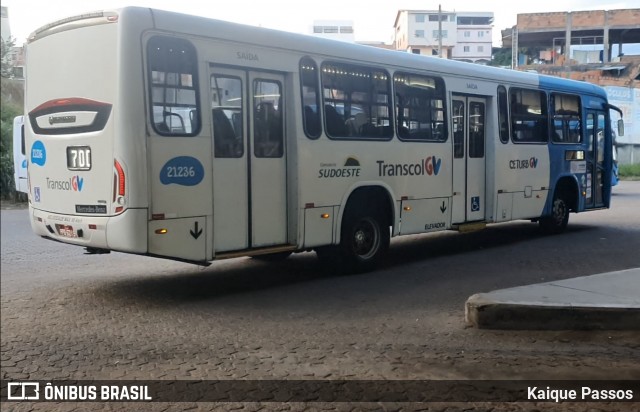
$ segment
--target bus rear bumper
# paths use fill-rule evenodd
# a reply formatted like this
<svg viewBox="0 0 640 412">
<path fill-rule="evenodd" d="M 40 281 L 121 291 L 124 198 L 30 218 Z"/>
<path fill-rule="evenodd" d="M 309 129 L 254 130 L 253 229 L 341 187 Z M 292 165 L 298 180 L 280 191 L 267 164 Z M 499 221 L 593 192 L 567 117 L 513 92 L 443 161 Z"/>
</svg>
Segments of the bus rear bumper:
<svg viewBox="0 0 640 412">
<path fill-rule="evenodd" d="M 31 226 L 35 234 L 65 243 L 86 247 L 141 254 L 147 252 L 147 209 L 128 209 L 118 216 L 76 216 L 53 213 L 36 209 L 30 205 Z"/>
</svg>

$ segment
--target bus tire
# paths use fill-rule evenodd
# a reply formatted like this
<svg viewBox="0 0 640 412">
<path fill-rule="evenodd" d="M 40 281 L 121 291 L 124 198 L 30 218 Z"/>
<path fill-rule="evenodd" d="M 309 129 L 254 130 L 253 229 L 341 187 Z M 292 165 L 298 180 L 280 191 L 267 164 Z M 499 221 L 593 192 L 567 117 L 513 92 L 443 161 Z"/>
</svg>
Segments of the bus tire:
<svg viewBox="0 0 640 412">
<path fill-rule="evenodd" d="M 390 231 L 387 224 L 383 224 L 384 218 L 381 213 L 377 213 L 370 207 L 357 212 L 353 209 L 347 211 L 342 228 L 340 248 L 343 262 L 347 270 L 358 273 L 372 270 L 377 265 L 381 258 L 388 250 L 390 239 Z"/>
<path fill-rule="evenodd" d="M 565 198 L 562 194 L 555 194 L 552 205 L 551 215 L 543 217 L 539 220 L 540 227 L 544 233 L 553 234 L 562 233 L 566 228 L 568 224 L 570 210 L 569 205 Z"/>
</svg>

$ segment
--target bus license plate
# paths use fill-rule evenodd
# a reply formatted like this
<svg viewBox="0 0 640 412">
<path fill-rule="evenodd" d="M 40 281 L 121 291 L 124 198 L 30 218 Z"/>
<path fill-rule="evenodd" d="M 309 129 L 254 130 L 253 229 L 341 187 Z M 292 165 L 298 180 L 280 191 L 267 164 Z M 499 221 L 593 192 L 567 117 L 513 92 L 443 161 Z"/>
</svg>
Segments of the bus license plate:
<svg viewBox="0 0 640 412">
<path fill-rule="evenodd" d="M 57 224 L 55 225 L 59 235 L 63 237 L 72 238 L 77 238 L 77 235 L 71 225 L 67 225 Z"/>
</svg>

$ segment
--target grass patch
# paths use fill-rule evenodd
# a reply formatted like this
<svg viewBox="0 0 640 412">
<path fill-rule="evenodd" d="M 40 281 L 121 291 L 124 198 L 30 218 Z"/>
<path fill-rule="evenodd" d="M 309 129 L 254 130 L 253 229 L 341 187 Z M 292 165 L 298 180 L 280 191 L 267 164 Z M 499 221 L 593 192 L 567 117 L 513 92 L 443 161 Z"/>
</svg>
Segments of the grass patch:
<svg viewBox="0 0 640 412">
<path fill-rule="evenodd" d="M 622 179 L 635 180 L 640 179 L 640 163 L 636 163 L 630 164 L 619 165 L 619 177 Z"/>
</svg>

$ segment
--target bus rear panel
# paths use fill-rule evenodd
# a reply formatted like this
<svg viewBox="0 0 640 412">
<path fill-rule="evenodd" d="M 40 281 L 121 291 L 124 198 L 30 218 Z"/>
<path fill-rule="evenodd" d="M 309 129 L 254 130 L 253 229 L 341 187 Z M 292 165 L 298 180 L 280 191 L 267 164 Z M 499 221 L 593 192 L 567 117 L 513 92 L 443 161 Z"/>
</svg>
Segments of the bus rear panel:
<svg viewBox="0 0 640 412">
<path fill-rule="evenodd" d="M 122 117 L 119 103 L 128 98 L 128 93 L 123 94 L 122 67 L 123 49 L 120 44 L 118 14 L 108 12 L 99 12 L 52 24 L 35 33 L 27 46 L 28 81 L 26 86 L 25 125 L 27 160 L 29 164 L 30 204 L 33 230 L 39 235 L 95 249 L 113 249 L 139 253 L 146 252 L 146 217 L 145 200 L 131 198 L 130 193 L 139 180 L 137 168 L 144 168 L 144 162 L 136 162 L 133 158 L 134 154 L 121 149 L 123 139 L 144 139 L 144 120 L 139 120 L 142 127 L 136 134 L 130 131 L 136 122 L 131 122 L 125 137 L 121 123 L 117 119 Z"/>
</svg>

